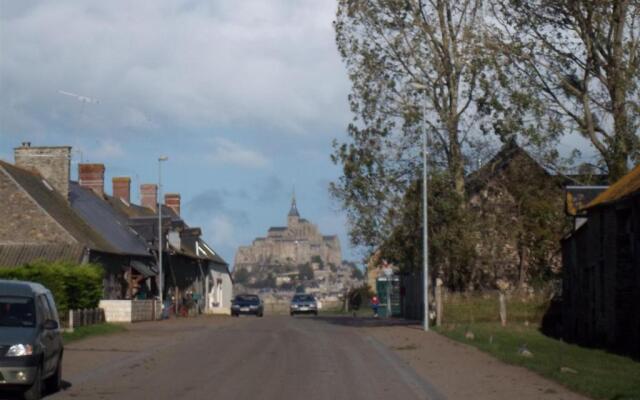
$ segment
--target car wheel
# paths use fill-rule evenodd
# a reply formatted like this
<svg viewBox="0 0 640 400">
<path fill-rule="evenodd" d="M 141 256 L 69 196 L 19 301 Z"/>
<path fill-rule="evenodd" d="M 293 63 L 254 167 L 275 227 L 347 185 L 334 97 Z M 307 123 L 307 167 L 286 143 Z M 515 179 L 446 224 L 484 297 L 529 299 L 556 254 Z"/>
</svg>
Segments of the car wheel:
<svg viewBox="0 0 640 400">
<path fill-rule="evenodd" d="M 39 365 L 36 370 L 33 383 L 23 394 L 23 398 L 26 400 L 36 400 L 41 399 L 42 393 L 42 367 L 43 366 Z"/>
<path fill-rule="evenodd" d="M 46 380 L 45 386 L 48 393 L 55 393 L 60 391 L 62 383 L 62 354 L 59 360 L 55 371 L 53 375 Z"/>
<path fill-rule="evenodd" d="M 314 313 L 314 316 L 317 316 L 318 314 L 318 313 L 316 310 Z"/>
</svg>

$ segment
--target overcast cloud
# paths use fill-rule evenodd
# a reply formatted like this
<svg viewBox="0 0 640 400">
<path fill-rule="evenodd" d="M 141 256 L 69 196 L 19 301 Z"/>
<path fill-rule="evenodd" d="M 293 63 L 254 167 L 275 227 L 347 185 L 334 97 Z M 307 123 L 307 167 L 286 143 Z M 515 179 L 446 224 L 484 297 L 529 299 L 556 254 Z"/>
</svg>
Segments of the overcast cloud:
<svg viewBox="0 0 640 400">
<path fill-rule="evenodd" d="M 343 137 L 350 117 L 347 100 L 349 81 L 335 46 L 333 24 L 336 2 L 332 0 L 224 0 L 218 1 L 184 0 L 32 1 L 0 0 L 0 157 L 12 161 L 11 150 L 25 140 L 37 145 L 73 145 L 73 171 L 79 161 L 105 163 L 108 193 L 112 176 L 128 175 L 133 179 L 134 201 L 138 184 L 158 181 L 158 155 L 170 157 L 163 165 L 163 188 L 182 195 L 184 215 L 190 225 L 202 227 L 206 240 L 232 264 L 236 246 L 250 243 L 254 237 L 264 235 L 269 226 L 285 224 L 294 183 L 302 216 L 322 226 L 326 234 L 339 234 L 348 257 L 344 218 L 335 216 L 326 188 L 319 188 L 315 182 L 337 179 L 338 169 L 329 162 L 332 138 Z"/>
<path fill-rule="evenodd" d="M 2 122 L 5 133 L 50 129 L 52 124 L 68 130 L 101 130 L 111 135 L 126 134 L 130 129 L 163 133 L 159 127 L 168 125 L 184 127 L 258 125 L 286 134 L 304 134 L 314 125 L 327 126 L 326 114 L 345 115 L 345 73 L 336 59 L 331 22 L 334 11 L 333 1 L 292 1 L 234 0 L 210 2 L 181 0 L 126 1 L 120 0 L 79 2 L 70 0 L 31 2 L 4 0 L 0 4 L 3 60 L 0 67 Z M 72 97 L 59 94 L 60 90 L 96 99 L 99 103 L 84 103 Z"/>
</svg>

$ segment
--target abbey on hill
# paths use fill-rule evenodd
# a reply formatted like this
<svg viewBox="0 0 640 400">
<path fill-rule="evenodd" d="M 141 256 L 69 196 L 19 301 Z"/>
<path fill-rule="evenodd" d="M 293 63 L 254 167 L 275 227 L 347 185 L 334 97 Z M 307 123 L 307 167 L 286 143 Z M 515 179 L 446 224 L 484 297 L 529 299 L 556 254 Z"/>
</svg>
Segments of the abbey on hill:
<svg viewBox="0 0 640 400">
<path fill-rule="evenodd" d="M 266 237 L 259 237 L 254 240 L 252 246 L 240 246 L 236 253 L 234 271 L 245 269 L 250 272 L 257 267 L 272 266 L 296 266 L 321 262 L 329 266 L 339 267 L 342 262 L 342 257 L 339 239 L 336 235 L 322 235 L 316 226 L 307 220 L 300 217 L 294 195 L 292 199 L 291 208 L 288 214 L 286 227 L 270 227 Z"/>
</svg>

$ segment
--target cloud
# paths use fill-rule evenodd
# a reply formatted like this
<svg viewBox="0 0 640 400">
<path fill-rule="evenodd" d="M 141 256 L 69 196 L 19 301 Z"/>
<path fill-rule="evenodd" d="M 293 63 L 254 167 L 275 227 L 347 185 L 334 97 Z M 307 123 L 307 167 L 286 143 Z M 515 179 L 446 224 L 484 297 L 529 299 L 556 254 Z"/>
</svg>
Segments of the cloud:
<svg viewBox="0 0 640 400">
<path fill-rule="evenodd" d="M 103 162 L 107 163 L 111 160 L 124 157 L 126 153 L 121 144 L 109 139 L 99 141 L 96 147 L 94 147 L 83 149 L 82 146 L 79 150 L 88 161 Z"/>
<path fill-rule="evenodd" d="M 213 138 L 213 143 L 214 147 L 211 153 L 207 157 L 208 161 L 213 164 L 231 165 L 248 168 L 261 168 L 269 165 L 269 160 L 262 154 L 257 151 L 249 149 L 227 139 L 221 137 Z"/>
<path fill-rule="evenodd" d="M 3 56 L 0 65 L 0 86 L 3 90 L 0 106 L 1 127 L 10 134 L 55 127 L 61 131 L 97 131 L 126 136 L 132 130 L 171 133 L 157 127 L 257 126 L 279 135 L 308 134 L 310 129 L 326 134 L 344 128 L 349 118 L 347 100 L 348 80 L 335 46 L 332 23 L 335 13 L 335 2 L 325 1 L 256 0 L 204 2 L 189 0 L 130 1 L 126 0 L 94 1 L 57 0 L 53 2 L 18 1 L 0 0 L 0 44 Z M 99 99 L 99 104 L 88 104 L 60 94 L 60 90 Z"/>
<path fill-rule="evenodd" d="M 210 221 L 207 228 L 208 235 L 216 246 L 228 247 L 232 247 L 236 245 L 234 222 L 227 215 L 215 215 Z"/>
<path fill-rule="evenodd" d="M 274 175 L 270 175 L 265 179 L 260 181 L 256 186 L 257 194 L 256 198 L 259 202 L 264 203 L 273 203 L 278 200 L 282 199 L 287 191 L 283 182 L 278 176 Z"/>
<path fill-rule="evenodd" d="M 185 213 L 189 216 L 188 220 L 205 220 L 224 215 L 226 219 L 230 219 L 235 226 L 245 226 L 249 224 L 249 218 L 246 211 L 230 208 L 226 205 L 228 201 L 234 202 L 240 199 L 246 198 L 246 194 L 242 191 L 231 191 L 224 189 L 209 189 L 197 194 L 184 205 Z"/>
</svg>

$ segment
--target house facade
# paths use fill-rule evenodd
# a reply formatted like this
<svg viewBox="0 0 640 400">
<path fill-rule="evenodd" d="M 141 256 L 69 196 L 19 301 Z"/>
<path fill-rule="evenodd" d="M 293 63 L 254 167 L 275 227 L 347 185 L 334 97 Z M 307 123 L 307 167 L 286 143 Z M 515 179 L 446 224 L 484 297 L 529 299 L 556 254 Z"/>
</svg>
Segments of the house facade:
<svg viewBox="0 0 640 400">
<path fill-rule="evenodd" d="M 163 258 L 165 293 L 182 305 L 184 298 L 194 302 L 199 311 L 222 312 L 230 308 L 232 285 L 226 262 L 202 240 L 200 228 L 190 228 L 180 217 L 180 194 L 166 194 L 164 205 L 158 201 L 156 185 L 142 185 L 140 206 L 131 202 L 129 177 L 117 177 L 113 179 L 112 196 L 106 194 L 104 184 L 104 164 L 78 164 L 78 182 L 70 181 L 71 148 L 66 146 L 56 147 L 31 147 L 30 143 L 25 143 L 15 150 L 15 165 L 0 160 L 0 196 L 4 205 L 0 209 L 0 218 L 4 226 L 0 231 L 0 266 L 17 266 L 41 259 L 52 261 L 61 260 L 80 263 L 91 262 L 101 265 L 105 271 L 103 286 L 105 300 L 150 299 L 158 296 L 158 202 L 163 216 Z"/>
<path fill-rule="evenodd" d="M 640 165 L 628 174 L 599 195 L 577 213 L 576 218 L 580 222 L 574 225 L 574 230 L 562 240 L 563 271 L 562 320 L 562 338 L 582 345 L 602 347 L 639 358 L 640 352 Z"/>
</svg>

